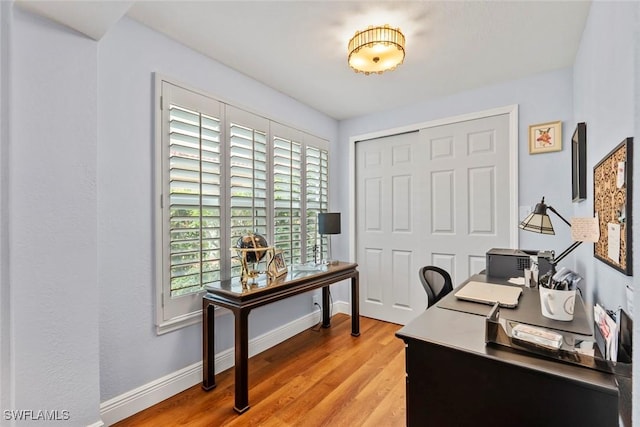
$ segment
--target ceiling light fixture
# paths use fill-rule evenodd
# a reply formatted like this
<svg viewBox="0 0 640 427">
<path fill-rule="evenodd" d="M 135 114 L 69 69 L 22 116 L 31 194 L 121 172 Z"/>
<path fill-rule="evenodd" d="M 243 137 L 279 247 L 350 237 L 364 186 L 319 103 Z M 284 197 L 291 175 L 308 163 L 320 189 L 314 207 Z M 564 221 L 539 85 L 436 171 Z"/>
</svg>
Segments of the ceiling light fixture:
<svg viewBox="0 0 640 427">
<path fill-rule="evenodd" d="M 394 70 L 398 65 L 402 64 L 405 56 L 405 37 L 399 28 L 394 29 L 389 27 L 389 25 L 375 27 L 371 26 L 362 31 L 357 31 L 352 39 L 348 42 L 348 50 L 349 54 L 348 59 L 349 66 L 356 72 L 361 72 L 367 75 L 374 73 L 381 74 L 385 71 Z"/>
</svg>

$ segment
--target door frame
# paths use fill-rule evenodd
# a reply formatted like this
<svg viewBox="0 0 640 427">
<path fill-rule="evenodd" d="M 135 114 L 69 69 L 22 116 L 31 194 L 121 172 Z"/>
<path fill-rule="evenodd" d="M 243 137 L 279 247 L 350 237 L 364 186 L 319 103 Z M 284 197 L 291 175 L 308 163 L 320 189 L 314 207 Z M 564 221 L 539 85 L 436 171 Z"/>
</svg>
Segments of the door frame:
<svg viewBox="0 0 640 427">
<path fill-rule="evenodd" d="M 349 183 L 348 187 L 349 195 L 349 214 L 348 218 L 349 228 L 349 259 L 357 260 L 357 249 L 356 240 L 357 236 L 356 225 L 356 165 L 355 150 L 357 142 L 409 132 L 413 132 L 421 129 L 441 126 L 466 121 L 506 114 L 509 116 L 509 196 L 510 200 L 509 227 L 510 231 L 509 238 L 511 248 L 518 248 L 519 242 L 518 225 L 519 221 L 518 196 L 518 150 L 519 143 L 518 124 L 518 104 L 501 107 L 414 124 L 349 137 L 349 169 L 348 173 Z"/>
</svg>

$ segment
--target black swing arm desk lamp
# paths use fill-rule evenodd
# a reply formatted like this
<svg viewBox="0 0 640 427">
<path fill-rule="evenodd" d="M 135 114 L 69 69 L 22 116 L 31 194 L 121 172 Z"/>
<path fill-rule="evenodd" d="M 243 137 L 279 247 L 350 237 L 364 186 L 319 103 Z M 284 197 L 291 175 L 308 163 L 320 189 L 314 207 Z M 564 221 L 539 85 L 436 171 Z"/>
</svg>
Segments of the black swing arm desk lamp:
<svg viewBox="0 0 640 427">
<path fill-rule="evenodd" d="M 570 227 L 571 227 L 571 223 L 567 220 L 551 206 L 545 204 L 543 197 L 541 202 L 537 204 L 532 212 L 520 223 L 519 228 L 524 230 L 538 233 L 555 235 L 551 220 L 547 212 L 547 211 L 551 211 Z M 556 257 L 554 257 L 550 262 L 554 271 L 556 265 L 583 242 L 581 241 L 576 241 Z"/>
</svg>

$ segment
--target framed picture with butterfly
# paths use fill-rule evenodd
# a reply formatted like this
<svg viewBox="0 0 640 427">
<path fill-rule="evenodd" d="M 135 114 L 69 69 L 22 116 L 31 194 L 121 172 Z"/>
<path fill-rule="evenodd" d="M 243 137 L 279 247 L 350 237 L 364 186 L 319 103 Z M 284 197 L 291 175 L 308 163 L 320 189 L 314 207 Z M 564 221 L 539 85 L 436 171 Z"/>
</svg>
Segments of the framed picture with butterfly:
<svg viewBox="0 0 640 427">
<path fill-rule="evenodd" d="M 535 154 L 553 152 L 562 150 L 562 121 L 554 121 L 556 122 L 551 122 L 533 125 L 529 126 L 529 154 Z"/>
<path fill-rule="evenodd" d="M 270 278 L 274 279 L 282 276 L 287 274 L 288 270 L 284 256 L 283 251 L 279 249 L 275 249 L 269 256 L 267 271 Z"/>
</svg>

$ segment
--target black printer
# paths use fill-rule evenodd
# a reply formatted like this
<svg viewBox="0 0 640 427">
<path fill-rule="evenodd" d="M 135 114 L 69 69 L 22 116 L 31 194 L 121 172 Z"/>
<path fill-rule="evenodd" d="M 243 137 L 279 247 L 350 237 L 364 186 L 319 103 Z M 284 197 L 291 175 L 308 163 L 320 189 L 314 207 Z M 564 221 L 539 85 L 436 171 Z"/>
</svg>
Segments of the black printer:
<svg viewBox="0 0 640 427">
<path fill-rule="evenodd" d="M 526 250 L 518 249 L 509 249 L 493 248 L 486 252 L 486 275 L 499 278 L 524 277 L 524 269 L 531 268 L 531 257 L 537 257 L 538 263 L 539 276 L 543 275 L 552 269 L 552 261 L 555 254 L 551 251 Z"/>
</svg>

